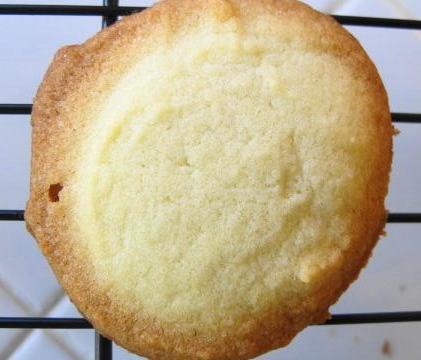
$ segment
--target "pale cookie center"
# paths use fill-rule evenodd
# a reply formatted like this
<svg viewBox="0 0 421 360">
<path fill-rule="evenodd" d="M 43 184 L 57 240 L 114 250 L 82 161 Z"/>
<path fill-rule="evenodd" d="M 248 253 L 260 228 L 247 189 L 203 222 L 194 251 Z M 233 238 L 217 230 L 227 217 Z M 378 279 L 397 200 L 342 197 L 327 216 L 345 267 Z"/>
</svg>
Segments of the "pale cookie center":
<svg viewBox="0 0 421 360">
<path fill-rule="evenodd" d="M 324 100 L 332 91 L 332 83 L 353 81 L 335 73 L 335 68 L 324 72 L 324 59 L 294 52 L 287 54 L 268 50 L 250 51 L 236 39 L 222 39 L 218 46 L 208 46 L 202 37 L 203 47 L 196 46 L 193 54 L 182 44 L 162 57 L 149 57 L 133 69 L 114 91 L 98 124 L 86 161 L 80 171 L 86 185 L 81 185 L 79 194 L 81 207 L 79 223 L 84 233 L 97 278 L 128 306 L 143 308 L 150 314 L 165 321 L 201 321 L 213 325 L 261 309 L 274 302 L 288 301 L 288 296 L 300 290 L 337 255 L 346 240 L 340 211 L 348 206 L 336 192 L 353 181 L 343 174 L 354 167 L 348 149 L 334 143 L 342 130 L 330 127 L 336 122 L 333 116 L 349 116 L 341 98 Z M 335 230 L 328 229 L 325 223 L 334 221 Z M 324 210 L 322 203 L 330 204 Z"/>
</svg>

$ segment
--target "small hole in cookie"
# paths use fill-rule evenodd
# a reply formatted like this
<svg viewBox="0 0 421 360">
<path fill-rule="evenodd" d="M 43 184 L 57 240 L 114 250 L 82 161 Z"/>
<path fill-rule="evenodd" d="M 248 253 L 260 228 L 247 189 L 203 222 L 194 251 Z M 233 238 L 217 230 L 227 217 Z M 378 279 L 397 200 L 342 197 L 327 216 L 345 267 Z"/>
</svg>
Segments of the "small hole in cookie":
<svg viewBox="0 0 421 360">
<path fill-rule="evenodd" d="M 51 184 L 48 191 L 49 198 L 51 202 L 58 202 L 59 200 L 59 193 L 63 188 L 63 186 L 59 183 L 55 183 L 57 184 Z"/>
</svg>

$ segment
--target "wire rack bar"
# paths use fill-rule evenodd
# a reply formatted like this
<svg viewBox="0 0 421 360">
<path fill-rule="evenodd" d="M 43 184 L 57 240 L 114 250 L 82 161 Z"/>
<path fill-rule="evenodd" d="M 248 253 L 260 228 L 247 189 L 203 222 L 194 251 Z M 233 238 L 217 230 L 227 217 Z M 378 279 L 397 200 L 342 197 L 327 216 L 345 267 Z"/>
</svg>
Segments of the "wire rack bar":
<svg viewBox="0 0 421 360">
<path fill-rule="evenodd" d="M 32 104 L 0 104 L 0 114 L 27 114 L 25 115 L 31 114 L 32 108 Z M 402 113 L 392 112 L 391 114 L 393 122 L 400 123 L 421 123 L 421 113 Z"/>
<path fill-rule="evenodd" d="M 106 338 L 104 337 L 96 331 L 95 332 L 95 360 L 112 360 L 112 342 Z"/>
<path fill-rule="evenodd" d="M 110 6 L 100 6 L 78 5 L 29 5 L 21 4 L 17 5 L 5 4 L 0 6 L 0 15 L 67 15 L 90 16 L 120 16 L 129 15 L 133 13 L 141 11 L 148 7 L 140 7 L 120 6 L 115 8 Z"/>
<path fill-rule="evenodd" d="M 364 324 L 386 323 L 405 322 L 412 322 L 421 321 L 421 311 L 405 311 L 401 312 L 390 312 L 368 313 L 360 313 L 342 314 L 332 315 L 331 319 L 320 325 L 341 325 Z"/>
<path fill-rule="evenodd" d="M 0 317 L 0 328 L 20 328 L 31 329 L 35 328 L 44 329 L 91 329 L 92 325 L 84 318 L 56 318 L 34 317 Z"/>
<path fill-rule="evenodd" d="M 0 6 L 0 15 L 67 15 L 102 16 L 118 16 L 127 15 L 144 10 L 147 7 L 138 7 L 120 6 L 118 7 L 104 6 L 70 5 L 26 5 L 22 4 L 16 5 L 4 4 Z M 421 20 L 383 18 L 371 17 L 349 16 L 334 15 L 333 17 L 339 22 L 344 25 L 368 26 L 375 27 L 401 28 L 408 29 L 421 29 Z"/>
<path fill-rule="evenodd" d="M 117 0 L 103 0 L 103 5 L 106 6 L 114 12 L 112 14 L 107 16 L 103 16 L 103 20 L 102 25 L 103 28 L 111 25 L 117 21 L 118 17 L 118 16 L 115 11 L 117 10 L 119 5 L 119 1 Z"/>
<path fill-rule="evenodd" d="M 421 223 L 421 213 L 389 213 L 388 215 L 387 222 L 390 223 Z"/>
<path fill-rule="evenodd" d="M 406 322 L 417 322 L 421 321 L 421 311 L 404 311 L 400 312 L 387 312 L 365 313 L 337 314 L 332 315 L 331 319 L 322 324 L 314 324 L 317 325 L 342 325 L 365 324 L 383 323 Z M 90 322 L 83 318 L 53 318 L 31 317 L 0 317 L 0 328 L 21 328 L 30 329 L 34 328 L 45 329 L 89 329 L 93 328 Z"/>
<path fill-rule="evenodd" d="M 382 18 L 372 17 L 350 16 L 336 15 L 332 15 L 337 21 L 343 25 L 367 26 L 374 27 L 400 28 L 403 29 L 421 29 L 421 20 L 405 19 Z"/>
<path fill-rule="evenodd" d="M 24 221 L 24 210 L 0 210 L 0 221 Z"/>
<path fill-rule="evenodd" d="M 387 223 L 421 223 L 421 213 L 388 213 Z M 0 221 L 24 221 L 24 210 L 0 210 Z"/>
<path fill-rule="evenodd" d="M 398 123 L 421 123 L 421 114 L 417 113 L 401 113 L 393 112 L 391 113 L 392 119 L 392 121 Z"/>
<path fill-rule="evenodd" d="M 0 104 L 0 114 L 31 114 L 32 108 L 32 104 Z"/>
</svg>

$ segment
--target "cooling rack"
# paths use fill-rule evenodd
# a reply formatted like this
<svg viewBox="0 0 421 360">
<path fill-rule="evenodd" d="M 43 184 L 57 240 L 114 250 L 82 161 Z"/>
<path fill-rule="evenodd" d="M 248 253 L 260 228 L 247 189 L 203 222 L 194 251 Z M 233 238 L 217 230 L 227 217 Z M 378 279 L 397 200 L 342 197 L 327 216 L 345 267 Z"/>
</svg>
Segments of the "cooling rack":
<svg viewBox="0 0 421 360">
<path fill-rule="evenodd" d="M 144 10 L 146 7 L 137 7 L 119 6 L 119 0 L 103 0 L 103 5 L 94 6 L 76 5 L 20 5 L 0 4 L 0 15 L 44 15 L 67 16 L 103 16 L 102 27 L 112 25 L 121 16 L 127 15 Z M 321 325 L 340 325 L 386 323 L 407 322 L 421 321 L 421 310 L 418 311 L 380 312 L 340 314 L 333 314 L 331 318 Z M 83 318 L 58 318 L 36 317 L 0 317 L 0 328 L 7 328 L 14 329 L 18 328 L 35 329 L 89 329 L 93 328 L 89 321 Z M 343 25 L 348 25 L 421 30 L 421 20 L 399 19 L 333 15 L 335 19 Z M 112 342 L 95 331 L 95 360 L 112 360 Z M 421 223 L 421 213 L 398 213 L 390 212 L 387 219 L 387 223 Z M 5 114 L 31 114 L 32 104 L 8 104 L 0 103 L 0 115 Z M 396 123 L 416 123 L 421 125 L 421 113 L 400 113 L 392 112 L 392 121 Z M 0 210 L 0 221 L 24 221 L 24 210 Z"/>
</svg>

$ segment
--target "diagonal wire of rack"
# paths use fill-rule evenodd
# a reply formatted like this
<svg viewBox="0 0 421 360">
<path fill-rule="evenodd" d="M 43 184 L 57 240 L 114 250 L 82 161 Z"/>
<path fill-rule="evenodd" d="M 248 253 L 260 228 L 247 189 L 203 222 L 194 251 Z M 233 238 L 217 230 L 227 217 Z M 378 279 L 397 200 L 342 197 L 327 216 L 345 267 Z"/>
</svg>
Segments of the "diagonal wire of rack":
<svg viewBox="0 0 421 360">
<path fill-rule="evenodd" d="M 102 27 L 110 26 L 121 16 L 127 15 L 144 10 L 146 7 L 137 7 L 119 6 L 118 0 L 103 0 L 103 6 L 71 5 L 18 5 L 0 4 L 0 15 L 50 15 L 73 16 L 102 16 Z M 85 318 L 57 318 L 35 317 L 0 317 L 0 328 L 55 329 L 91 329 L 92 325 Z M 322 325 L 370 324 L 379 323 L 413 322 L 421 321 L 421 311 L 381 312 L 369 313 L 335 314 Z M 344 16 L 335 15 L 334 18 L 343 25 L 363 26 L 421 30 L 421 20 L 380 18 L 370 17 Z M 112 360 L 112 342 L 95 331 L 95 360 Z M 387 223 L 421 223 L 421 213 L 399 213 L 391 212 L 388 216 Z M 32 104 L 8 104 L 0 103 L 0 115 L 5 114 L 23 115 L 31 113 Z M 394 123 L 406 123 L 421 124 L 421 113 L 395 113 L 391 114 Z M 0 210 L 0 221 L 24 221 L 24 210 Z"/>
</svg>

